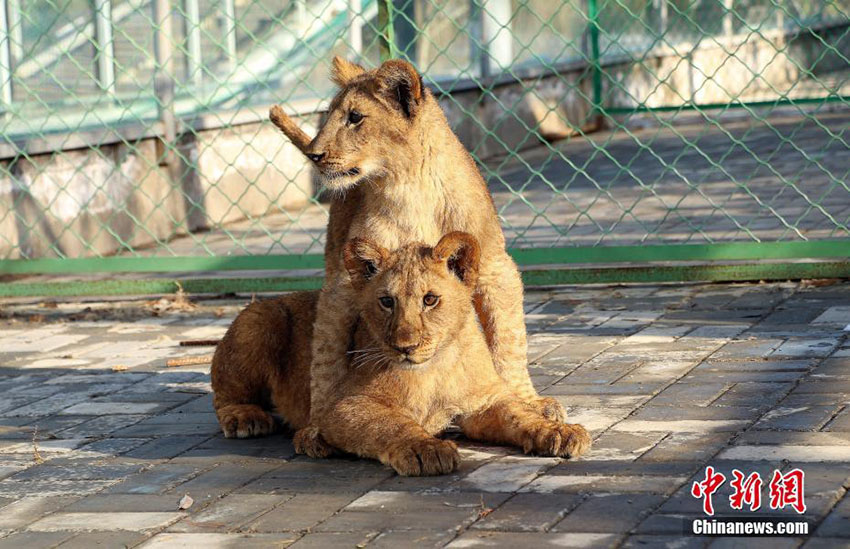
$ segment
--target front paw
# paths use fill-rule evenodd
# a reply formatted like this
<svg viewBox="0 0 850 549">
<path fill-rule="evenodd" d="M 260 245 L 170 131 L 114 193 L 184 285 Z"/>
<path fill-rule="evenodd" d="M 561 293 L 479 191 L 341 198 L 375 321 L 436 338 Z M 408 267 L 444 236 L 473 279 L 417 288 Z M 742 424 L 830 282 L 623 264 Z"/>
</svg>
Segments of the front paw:
<svg viewBox="0 0 850 549">
<path fill-rule="evenodd" d="M 266 411 L 255 405 L 236 405 L 223 406 L 216 413 L 225 438 L 245 438 L 266 436 L 274 431 L 275 425 L 273 417 Z"/>
<path fill-rule="evenodd" d="M 592 440 L 589 434 L 580 424 L 569 424 L 543 420 L 534 428 L 525 433 L 522 446 L 525 453 L 534 453 L 545 456 L 570 457 L 578 457 L 590 448 Z"/>
<path fill-rule="evenodd" d="M 293 438 L 293 443 L 296 453 L 306 455 L 313 458 L 324 458 L 328 457 L 334 452 L 334 448 L 327 443 L 321 435 L 318 428 L 314 426 L 307 426 L 297 431 Z"/>
<path fill-rule="evenodd" d="M 455 471 L 459 467 L 460 457 L 456 445 L 450 441 L 446 441 L 435 438 L 417 439 L 412 442 L 403 442 L 390 449 L 384 462 L 394 468 L 398 474 L 404 476 L 418 476 L 446 474 Z"/>
<path fill-rule="evenodd" d="M 538 413 L 548 420 L 560 423 L 565 423 L 567 418 L 566 412 L 561 404 L 557 399 L 550 397 L 539 397 L 530 403 Z"/>
</svg>

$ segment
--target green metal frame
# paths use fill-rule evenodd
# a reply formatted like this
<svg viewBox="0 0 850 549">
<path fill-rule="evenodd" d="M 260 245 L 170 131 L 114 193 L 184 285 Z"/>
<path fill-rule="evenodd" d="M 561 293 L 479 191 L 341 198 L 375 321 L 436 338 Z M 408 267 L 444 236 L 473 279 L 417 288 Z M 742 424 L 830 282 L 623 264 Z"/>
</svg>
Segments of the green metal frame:
<svg viewBox="0 0 850 549">
<path fill-rule="evenodd" d="M 850 278 L 850 240 L 761 242 L 740 242 L 682 245 L 620 246 L 518 249 L 508 250 L 522 268 L 546 265 L 595 264 L 600 266 L 523 270 L 523 281 L 530 286 L 565 284 L 693 281 L 776 280 L 807 278 Z M 168 257 L 121 257 L 64 259 L 0 260 L 0 273 L 8 275 L 122 273 L 195 273 L 203 271 L 278 271 L 300 269 L 322 269 L 323 256 L 312 254 L 301 256 Z M 303 276 L 194 278 L 190 274 L 181 278 L 125 279 L 87 279 L 65 282 L 35 282 L 19 281 L 0 283 L 0 297 L 147 294 L 173 293 L 180 287 L 191 293 L 262 292 L 314 289 L 321 287 L 322 276 Z M 617 266 L 624 263 L 645 263 L 639 266 Z M 699 266 L 682 262 L 702 262 Z"/>
<path fill-rule="evenodd" d="M 628 246 L 606 246 L 510 249 L 509 252 L 519 266 L 595 263 L 599 264 L 692 261 L 747 261 L 758 260 L 850 258 L 850 240 L 834 240 L 773 242 L 734 242 L 703 244 Z M 43 259 L 21 260 L 0 260 L 0 274 L 60 274 L 127 273 L 141 272 L 150 273 L 217 271 L 254 271 L 320 269 L 324 267 L 323 255 L 318 254 L 296 255 L 176 257 L 159 257 L 153 256 Z"/>
<path fill-rule="evenodd" d="M 567 284 L 610 283 L 646 283 L 699 281 L 708 282 L 805 279 L 814 278 L 850 278 L 850 261 L 832 262 L 773 263 L 769 262 L 732 264 L 664 265 L 589 268 L 585 267 L 569 269 L 565 268 L 528 270 L 522 272 L 523 284 L 535 287 Z M 249 293 L 313 290 L 321 288 L 322 276 L 302 277 L 210 278 L 175 278 L 92 280 L 81 280 L 61 282 L 22 282 L 0 283 L 0 297 L 25 297 L 50 296 L 65 297 L 131 295 L 153 295 L 175 293 L 180 289 L 192 294 Z"/>
</svg>

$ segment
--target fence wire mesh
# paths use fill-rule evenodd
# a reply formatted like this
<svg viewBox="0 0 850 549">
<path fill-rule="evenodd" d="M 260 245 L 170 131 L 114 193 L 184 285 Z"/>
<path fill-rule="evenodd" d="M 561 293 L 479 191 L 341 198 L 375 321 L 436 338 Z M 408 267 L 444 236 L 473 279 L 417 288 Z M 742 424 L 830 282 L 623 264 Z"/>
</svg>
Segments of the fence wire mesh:
<svg viewBox="0 0 850 549">
<path fill-rule="evenodd" d="M 198 267 L 190 258 L 308 256 L 322 253 L 328 206 L 307 163 L 266 120 L 269 104 L 282 103 L 314 132 L 333 90 L 327 76 L 332 55 L 340 55 L 374 67 L 387 55 L 408 58 L 421 71 L 490 184 L 510 247 L 557 249 L 568 247 L 662 244 L 836 240 L 850 236 L 850 133 L 850 3 L 779 0 L 294 0 L 286 3 L 263 0 L 2 0 L 0 24 L 0 256 L 3 261 L 43 258 L 182 257 L 187 271 Z"/>
</svg>

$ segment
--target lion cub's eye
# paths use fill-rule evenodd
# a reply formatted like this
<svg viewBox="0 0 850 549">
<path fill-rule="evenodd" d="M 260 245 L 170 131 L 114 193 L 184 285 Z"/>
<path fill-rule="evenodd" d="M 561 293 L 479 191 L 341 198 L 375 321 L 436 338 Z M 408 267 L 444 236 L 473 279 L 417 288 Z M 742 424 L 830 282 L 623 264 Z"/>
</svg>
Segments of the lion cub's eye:
<svg viewBox="0 0 850 549">
<path fill-rule="evenodd" d="M 394 300 L 393 298 L 388 296 L 385 296 L 378 299 L 380 304 L 383 308 L 388 310 L 393 308 L 394 304 Z"/>
<path fill-rule="evenodd" d="M 362 121 L 364 117 L 361 113 L 355 110 L 353 110 L 349 112 L 348 118 L 348 122 L 351 124 L 357 124 Z"/>
<path fill-rule="evenodd" d="M 423 297 L 423 302 L 426 307 L 432 307 L 437 304 L 439 300 L 439 296 L 429 293 Z"/>
</svg>

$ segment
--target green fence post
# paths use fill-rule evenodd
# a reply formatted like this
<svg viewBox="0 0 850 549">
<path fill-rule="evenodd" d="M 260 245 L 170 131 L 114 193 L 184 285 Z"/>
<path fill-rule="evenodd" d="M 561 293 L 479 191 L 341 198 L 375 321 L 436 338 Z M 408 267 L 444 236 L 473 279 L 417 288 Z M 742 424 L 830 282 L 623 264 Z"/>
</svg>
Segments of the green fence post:
<svg viewBox="0 0 850 549">
<path fill-rule="evenodd" d="M 395 0 L 396 4 L 394 8 L 392 25 L 394 33 L 395 45 L 397 52 L 397 56 L 406 59 L 412 63 L 416 63 L 418 59 L 417 49 L 418 47 L 417 41 L 418 31 L 415 20 L 415 9 L 414 0 Z"/>
<path fill-rule="evenodd" d="M 592 87 L 592 103 L 591 119 L 594 120 L 597 126 L 601 126 L 603 110 L 602 107 L 602 77 L 599 50 L 599 27 L 598 22 L 599 16 L 597 0 L 588 0 L 588 30 L 590 45 L 590 56 Z"/>
<path fill-rule="evenodd" d="M 383 61 L 396 57 L 394 32 L 393 25 L 393 0 L 378 0 L 378 26 L 380 34 L 380 59 Z"/>
</svg>

